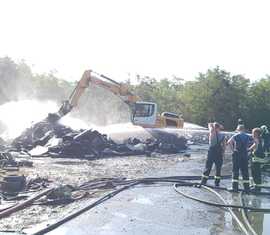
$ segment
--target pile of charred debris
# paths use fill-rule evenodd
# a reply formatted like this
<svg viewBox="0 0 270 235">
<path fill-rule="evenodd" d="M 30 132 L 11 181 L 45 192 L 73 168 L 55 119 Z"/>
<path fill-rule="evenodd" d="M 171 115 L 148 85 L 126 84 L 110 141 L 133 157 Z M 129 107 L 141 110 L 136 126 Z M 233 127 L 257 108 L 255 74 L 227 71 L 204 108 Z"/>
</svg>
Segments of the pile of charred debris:
<svg viewBox="0 0 270 235">
<path fill-rule="evenodd" d="M 150 156 L 152 153 L 171 154 L 175 154 L 187 149 L 187 141 L 185 137 L 176 135 L 171 133 L 165 133 L 159 134 L 157 130 L 157 136 L 145 140 L 141 140 L 137 138 L 130 138 L 120 144 L 114 141 L 106 135 L 102 134 L 95 130 L 91 129 L 74 130 L 66 126 L 59 123 L 56 114 L 49 114 L 47 118 L 27 129 L 11 143 L 13 150 L 18 151 L 23 151 L 29 153 L 33 156 L 37 155 L 41 156 L 79 158 L 94 159 L 102 157 L 122 156 L 139 155 L 146 155 Z"/>
</svg>

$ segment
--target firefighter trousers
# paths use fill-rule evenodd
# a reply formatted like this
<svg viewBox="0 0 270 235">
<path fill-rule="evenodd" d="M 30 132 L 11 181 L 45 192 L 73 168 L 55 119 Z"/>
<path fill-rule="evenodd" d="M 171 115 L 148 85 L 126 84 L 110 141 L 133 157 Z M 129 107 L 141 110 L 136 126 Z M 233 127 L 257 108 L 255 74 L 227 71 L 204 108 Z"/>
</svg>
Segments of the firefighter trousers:
<svg viewBox="0 0 270 235">
<path fill-rule="evenodd" d="M 243 179 L 243 183 L 244 189 L 245 191 L 249 191 L 249 179 L 248 162 L 248 158 L 247 154 L 243 153 L 234 152 L 232 157 L 233 159 L 233 169 L 232 182 L 232 186 L 234 191 L 238 191 L 239 179 L 239 173 L 241 170 L 241 174 Z"/>
<path fill-rule="evenodd" d="M 261 168 L 261 164 L 257 162 L 252 162 L 251 167 L 251 171 L 254 183 L 255 183 L 255 189 L 258 189 L 259 190 L 262 183 Z"/>
<path fill-rule="evenodd" d="M 215 165 L 216 170 L 215 179 L 215 185 L 218 186 L 219 186 L 220 181 L 221 177 L 221 170 L 223 162 L 223 158 L 222 153 L 218 153 L 215 151 L 211 151 L 213 150 L 209 149 L 207 158 L 204 171 L 203 170 L 202 180 L 201 184 L 206 184 L 207 180 L 209 177 L 211 170 L 213 166 L 214 163 Z"/>
</svg>

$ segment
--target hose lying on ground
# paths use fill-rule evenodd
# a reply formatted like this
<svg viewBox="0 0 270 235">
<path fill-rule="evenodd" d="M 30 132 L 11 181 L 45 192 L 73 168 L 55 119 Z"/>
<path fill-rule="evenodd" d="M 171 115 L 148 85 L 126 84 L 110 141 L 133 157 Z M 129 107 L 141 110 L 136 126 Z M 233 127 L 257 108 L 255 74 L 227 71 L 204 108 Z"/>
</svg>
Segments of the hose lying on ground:
<svg viewBox="0 0 270 235">
<path fill-rule="evenodd" d="M 175 191 L 186 197 L 203 203 L 209 205 L 219 207 L 224 207 L 230 209 L 234 208 L 239 209 L 244 209 L 252 211 L 270 212 L 270 209 L 258 208 L 233 205 L 226 204 L 224 200 L 221 199 L 223 197 L 219 196 L 220 199 L 225 203 L 217 203 L 203 200 L 186 194 L 176 189 L 180 186 L 187 186 L 191 187 L 194 186 L 198 186 L 198 183 L 195 183 L 184 181 L 181 176 L 176 176 L 174 177 L 149 178 L 143 178 L 135 180 L 124 180 L 123 182 L 119 181 L 118 184 L 124 186 L 119 189 L 114 190 L 114 191 L 107 194 L 94 202 L 62 219 L 35 233 L 32 235 L 39 235 L 47 233 L 53 230 L 67 222 L 75 218 L 85 212 L 89 210 L 111 198 L 115 196 L 121 192 L 139 184 L 148 184 L 164 182 L 170 182 L 175 183 L 174 186 Z M 243 225 L 236 216 L 237 215 L 232 215 L 233 217 L 238 223 L 240 227 L 244 233 L 249 234 Z M 202 188 L 214 193 L 215 191 L 211 189 L 207 186 L 202 186 Z M 91 189 L 91 184 L 84 184 L 83 186 L 87 188 L 88 185 Z M 219 195 L 217 192 L 214 194 Z"/>
<path fill-rule="evenodd" d="M 107 178 L 95 179 L 80 185 L 80 186 L 74 188 L 75 191 L 82 190 L 87 191 L 95 189 L 112 189 L 118 186 L 122 186 L 127 185 L 141 181 L 147 182 L 151 183 L 158 180 L 160 182 L 173 182 L 177 183 L 180 180 L 199 180 L 202 176 L 171 176 L 167 177 L 157 178 L 150 177 L 152 178 L 132 179 L 129 180 L 125 178 Z M 78 200 L 81 198 L 73 198 L 61 200 L 56 199 L 56 200 L 41 202 L 35 202 L 41 197 L 46 195 L 54 189 L 49 190 L 44 192 L 38 193 L 37 196 L 32 197 L 20 203 L 17 203 L 4 209 L 0 210 L 0 219 L 18 211 L 34 204 L 36 205 L 40 204 L 41 205 L 65 204 L 70 203 L 76 200 Z M 230 178 L 230 175 L 226 175 L 222 178 Z M 15 200 L 19 198 L 18 196 L 11 199 Z M 3 196 L 3 199 L 8 200 L 10 199 L 6 199 Z M 214 177 L 209 177 L 212 178 Z"/>
<path fill-rule="evenodd" d="M 239 205 L 227 204 L 217 203 L 201 199 L 197 197 L 189 195 L 177 189 L 180 186 L 185 186 L 187 185 L 179 184 L 175 184 L 174 187 L 175 191 L 185 197 L 202 203 L 212 206 L 219 207 L 230 208 L 239 209 L 243 209 L 256 212 L 261 212 L 268 213 L 270 212 L 270 208 L 259 208 L 244 206 Z M 191 186 L 196 186 L 199 184 L 194 184 Z M 205 188 L 205 186 L 202 186 L 202 188 Z M 211 188 L 207 186 L 207 188 L 208 188 L 210 189 Z M 269 195 L 269 194 L 270 193 L 266 194 Z M 217 189 L 219 189 L 218 187 Z"/>
<path fill-rule="evenodd" d="M 176 182 L 181 183 L 184 185 L 188 185 L 192 187 L 193 183 L 177 180 L 179 179 L 172 179 L 174 178 L 169 179 L 166 177 L 163 178 L 147 178 L 143 179 L 135 180 L 131 183 L 113 191 L 107 194 L 96 201 L 77 211 L 60 220 L 53 224 L 52 224 L 45 228 L 33 234 L 34 235 L 42 235 L 51 231 L 62 225 L 70 220 L 75 218 L 81 214 L 91 209 L 109 199 L 115 196 L 121 192 L 130 188 L 136 185 L 142 184 L 146 184 L 158 182 L 171 182 L 175 183 Z"/>
<path fill-rule="evenodd" d="M 45 228 L 33 234 L 34 235 L 42 235 L 51 231 L 58 227 L 74 218 L 91 209 L 109 199 L 113 197 L 119 193 L 127 189 L 140 183 L 141 182 L 135 182 L 135 183 L 125 186 L 112 192 L 107 194 L 96 201 L 85 207 L 75 212 L 53 224 L 52 224 Z"/>
<path fill-rule="evenodd" d="M 232 209 L 233 208 L 227 208 L 233 218 L 237 223 L 238 225 L 241 229 L 246 235 L 249 235 L 249 233 L 242 222 L 239 219 Z M 202 186 L 203 188 L 216 195 L 224 204 L 228 205 L 228 204 L 225 200 L 219 193 L 212 189 L 206 186 Z"/>
<path fill-rule="evenodd" d="M 208 185 L 206 186 L 208 187 L 202 186 L 202 188 L 216 194 L 224 203 L 222 204 L 203 200 L 186 194 L 177 189 L 180 186 L 198 187 L 199 183 L 190 182 L 190 180 L 199 180 L 202 176 L 171 176 L 167 177 L 154 177 L 134 179 L 118 178 L 105 178 L 92 180 L 81 185 L 77 187 L 74 187 L 75 191 L 79 190 L 86 191 L 97 189 L 112 189 L 121 186 L 123 186 L 109 193 L 92 203 L 60 220 L 54 224 L 52 224 L 34 234 L 43 234 L 48 232 L 56 228 L 72 219 L 89 210 L 109 199 L 113 197 L 119 193 L 132 187 L 136 185 L 142 184 L 165 183 L 174 183 L 174 187 L 175 191 L 179 193 L 183 196 L 211 206 L 221 207 L 228 208 L 228 210 L 233 209 L 231 208 L 253 211 L 266 212 L 270 212 L 270 209 L 261 208 L 247 207 L 242 204 L 241 206 L 237 205 L 230 205 L 226 203 L 220 198 L 218 193 L 210 188 L 222 190 L 229 190 L 224 187 L 216 187 Z M 15 205 L 0 212 L 0 218 L 7 216 L 33 204 L 36 200 L 48 194 L 52 189 L 47 189 L 39 194 L 19 204 L 15 204 Z M 259 195 L 270 195 L 269 193 L 259 193 Z M 233 218 L 237 221 L 237 217 L 232 214 Z M 229 178 L 232 176 L 224 176 L 221 178 Z M 242 227 L 238 220 L 240 228 Z"/>
</svg>

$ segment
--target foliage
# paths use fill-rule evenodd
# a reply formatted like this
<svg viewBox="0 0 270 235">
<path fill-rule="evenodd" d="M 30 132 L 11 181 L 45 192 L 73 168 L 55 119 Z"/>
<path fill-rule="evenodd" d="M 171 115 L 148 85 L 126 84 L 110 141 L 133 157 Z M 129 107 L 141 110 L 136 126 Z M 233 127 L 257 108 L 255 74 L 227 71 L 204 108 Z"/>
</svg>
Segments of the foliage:
<svg viewBox="0 0 270 235">
<path fill-rule="evenodd" d="M 129 87 L 136 95 L 140 96 L 142 100 L 156 102 L 160 112 L 167 111 L 183 114 L 184 119 L 204 126 L 210 121 L 218 121 L 222 123 L 226 129 L 235 129 L 238 117 L 244 119 L 248 128 L 250 128 L 264 124 L 270 125 L 270 77 L 268 76 L 253 83 L 242 75 L 232 75 L 226 71 L 216 67 L 198 75 L 193 81 L 185 81 L 176 77 L 169 79 L 165 78 L 160 80 L 154 78 L 138 76 L 136 85 L 132 85 L 128 82 Z M 26 99 L 53 100 L 59 103 L 63 100 L 67 98 L 76 84 L 58 78 L 53 74 L 33 74 L 30 67 L 23 61 L 16 63 L 7 57 L 0 58 L 0 104 L 13 100 Z M 127 106 L 121 102 L 119 98 L 99 87 L 90 87 L 82 98 L 80 108 L 74 111 L 75 115 L 82 117 L 88 121 L 100 124 L 116 122 L 129 119 L 129 111 Z"/>
<path fill-rule="evenodd" d="M 184 112 L 187 114 L 187 118 L 197 123 L 205 125 L 208 122 L 217 120 L 223 124 L 227 128 L 233 128 L 236 124 L 239 117 L 245 118 L 246 103 L 245 102 L 247 92 L 249 88 L 249 80 L 240 75 L 232 76 L 228 72 L 221 70 L 218 67 L 212 70 L 208 70 L 206 74 L 201 74 L 194 81 L 186 83 L 182 98 L 186 108 Z"/>
<path fill-rule="evenodd" d="M 248 95 L 248 107 L 249 105 L 248 115 L 246 116 L 249 126 L 254 126 L 261 125 L 265 123 L 269 126 L 270 124 L 270 115 L 269 117 L 270 111 L 270 79 L 268 75 L 267 77 L 260 80 L 252 84 L 252 85 L 249 90 Z"/>
</svg>

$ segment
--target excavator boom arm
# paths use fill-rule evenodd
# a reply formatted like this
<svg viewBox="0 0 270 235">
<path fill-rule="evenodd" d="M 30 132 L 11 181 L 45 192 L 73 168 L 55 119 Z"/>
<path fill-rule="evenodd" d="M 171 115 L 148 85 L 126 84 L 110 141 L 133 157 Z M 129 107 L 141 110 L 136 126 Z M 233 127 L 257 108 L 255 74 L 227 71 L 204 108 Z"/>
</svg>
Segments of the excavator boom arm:
<svg viewBox="0 0 270 235">
<path fill-rule="evenodd" d="M 135 103 L 140 99 L 139 97 L 131 93 L 128 88 L 125 84 L 119 83 L 101 74 L 99 74 L 90 70 L 86 70 L 83 74 L 82 78 L 81 79 L 77 84 L 77 85 L 71 94 L 68 100 L 64 102 L 58 112 L 59 116 L 61 117 L 65 115 L 70 112 L 73 108 L 77 106 L 80 99 L 86 88 L 88 88 L 90 84 L 93 84 L 108 90 L 119 97 L 126 103 L 131 106 Z"/>
</svg>

